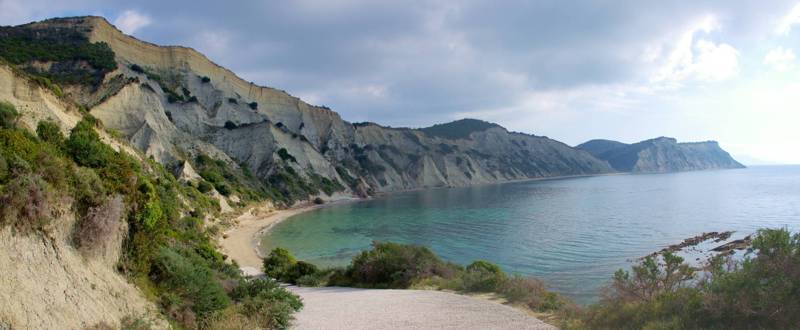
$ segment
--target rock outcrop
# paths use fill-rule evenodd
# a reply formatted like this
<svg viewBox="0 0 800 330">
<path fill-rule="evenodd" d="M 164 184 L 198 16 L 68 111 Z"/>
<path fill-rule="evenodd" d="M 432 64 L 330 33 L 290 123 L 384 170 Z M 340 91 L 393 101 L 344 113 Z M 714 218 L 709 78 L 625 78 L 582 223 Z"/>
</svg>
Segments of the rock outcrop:
<svg viewBox="0 0 800 330">
<path fill-rule="evenodd" d="M 605 140 L 591 140 L 576 147 L 590 153 L 597 158 L 607 161 L 616 170 L 622 172 L 647 173 L 657 173 L 698 170 L 743 168 L 744 166 L 735 160 L 714 141 L 683 143 L 678 143 L 675 138 L 662 137 L 631 144 L 627 144 L 615 141 Z"/>
</svg>

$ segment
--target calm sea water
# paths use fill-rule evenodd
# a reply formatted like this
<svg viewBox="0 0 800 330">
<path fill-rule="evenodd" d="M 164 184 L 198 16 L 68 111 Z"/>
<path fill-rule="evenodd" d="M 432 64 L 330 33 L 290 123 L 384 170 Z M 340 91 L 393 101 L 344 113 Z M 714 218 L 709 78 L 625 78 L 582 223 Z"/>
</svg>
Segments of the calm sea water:
<svg viewBox="0 0 800 330">
<path fill-rule="evenodd" d="M 369 248 L 371 241 L 385 241 L 420 244 L 428 247 L 446 260 L 465 264 L 477 259 L 485 259 L 497 263 L 507 272 L 530 275 L 543 279 L 552 289 L 585 304 L 596 300 L 600 290 L 616 269 L 629 267 L 633 260 L 702 232 L 736 230 L 735 239 L 747 235 L 762 227 L 787 227 L 793 230 L 800 230 L 800 166 L 764 166 L 745 169 L 645 175 L 618 175 L 521 182 L 461 188 L 437 189 L 392 194 L 363 202 L 335 205 L 296 216 L 275 226 L 263 239 L 262 246 L 266 251 L 278 246 L 287 248 L 299 258 L 325 265 L 345 265 L 356 252 Z"/>
</svg>

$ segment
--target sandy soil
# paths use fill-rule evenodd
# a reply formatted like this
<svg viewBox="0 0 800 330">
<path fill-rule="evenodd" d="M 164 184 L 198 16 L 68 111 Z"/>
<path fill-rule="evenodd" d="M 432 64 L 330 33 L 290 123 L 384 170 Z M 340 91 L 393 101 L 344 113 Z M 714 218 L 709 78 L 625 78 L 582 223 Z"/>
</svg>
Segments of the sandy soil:
<svg viewBox="0 0 800 330">
<path fill-rule="evenodd" d="M 318 288 L 293 287 L 288 288 L 303 298 L 305 307 L 295 315 L 296 319 L 293 323 L 293 328 L 300 329 L 556 329 L 556 328 L 512 307 L 494 302 L 446 292 L 423 290 L 383 290 L 334 287 Z"/>
</svg>

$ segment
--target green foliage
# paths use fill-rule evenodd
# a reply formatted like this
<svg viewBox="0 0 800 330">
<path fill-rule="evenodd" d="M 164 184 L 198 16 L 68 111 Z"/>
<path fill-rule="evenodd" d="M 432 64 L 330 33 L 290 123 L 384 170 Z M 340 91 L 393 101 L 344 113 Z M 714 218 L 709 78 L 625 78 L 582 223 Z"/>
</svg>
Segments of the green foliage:
<svg viewBox="0 0 800 330">
<path fill-rule="evenodd" d="M 60 148 L 64 145 L 65 138 L 61 131 L 59 126 L 55 122 L 51 120 L 47 120 L 45 121 L 40 121 L 37 126 L 36 130 L 38 138 L 45 142 L 51 143 L 51 144 Z"/>
<path fill-rule="evenodd" d="M 297 162 L 296 158 L 289 153 L 287 149 L 283 148 L 280 148 L 277 152 L 277 153 L 282 160 L 285 161 L 290 161 L 296 163 L 298 163 Z"/>
<path fill-rule="evenodd" d="M 283 289 L 273 288 L 232 302 L 224 289 L 242 280 L 238 267 L 225 261 L 223 255 L 216 250 L 213 237 L 200 218 L 181 216 L 186 213 L 199 216 L 220 210 L 218 204 L 191 185 L 179 183 L 163 166 L 151 160 L 142 161 L 128 154 L 116 152 L 100 140 L 96 120 L 87 116 L 73 129 L 69 138 L 65 141 L 54 122 L 42 122 L 37 127 L 38 138 L 24 130 L 12 128 L 0 128 L 0 226 L 13 226 L 20 233 L 46 232 L 57 214 L 53 212 L 65 202 L 72 201 L 72 209 L 79 218 L 73 233 L 74 244 L 83 251 L 92 251 L 119 231 L 122 221 L 127 221 L 129 229 L 119 267 L 132 280 L 161 301 L 165 314 L 181 325 L 190 328 L 206 324 L 225 310 L 262 327 L 274 327 L 286 325 L 293 312 L 300 308 L 298 298 Z M 235 172 L 216 161 L 205 159 L 217 173 L 219 178 L 227 182 L 239 182 L 253 176 L 248 172 Z M 306 267 L 295 269 L 296 274 L 309 273 Z"/>
<path fill-rule="evenodd" d="M 371 250 L 363 251 L 353 258 L 352 262 L 346 271 L 346 276 L 357 286 L 381 288 L 407 288 L 415 282 L 424 278 L 436 276 L 447 278 L 452 278 L 455 274 L 456 267 L 441 260 L 428 249 L 422 246 L 404 245 L 393 243 L 384 243 L 374 242 Z"/>
<path fill-rule="evenodd" d="M 99 135 L 94 128 L 94 124 L 92 120 L 83 119 L 72 129 L 69 137 L 66 142 L 66 146 L 69 153 L 78 165 L 96 168 L 104 167 L 109 163 L 109 159 L 113 157 L 115 153 L 110 147 L 101 141 Z"/>
<path fill-rule="evenodd" d="M 681 258 L 666 254 L 661 262 L 649 257 L 633 268 L 633 272 L 618 271 L 610 288 L 610 293 L 598 304 L 591 306 L 583 320 L 586 326 L 592 328 L 653 328 L 676 329 L 699 328 L 772 328 L 776 329 L 795 328 L 800 322 L 800 302 L 797 298 L 800 291 L 800 234 L 791 234 L 785 229 L 767 229 L 759 231 L 753 242 L 754 255 L 739 261 L 728 255 L 719 256 L 711 260 L 705 268 L 704 277 L 698 280 Z"/>
<path fill-rule="evenodd" d="M 285 275 L 284 280 L 288 282 L 293 284 L 297 284 L 299 279 L 305 276 L 312 276 L 318 273 L 319 269 L 313 264 L 303 261 L 298 261 L 290 267 Z"/>
<path fill-rule="evenodd" d="M 203 179 L 215 187 L 215 189 L 225 196 L 236 194 L 240 197 L 243 202 L 262 200 L 269 195 L 261 180 L 257 178 L 244 166 L 236 168 L 222 160 L 216 160 L 204 155 L 199 155 L 195 160 L 193 165 Z"/>
<path fill-rule="evenodd" d="M 24 26 L 22 27 L 0 27 L 0 57 L 12 63 L 21 65 L 30 63 L 34 61 L 55 62 L 47 72 L 41 72 L 30 67 L 28 71 L 32 74 L 61 83 L 75 84 L 75 83 L 96 85 L 100 82 L 105 74 L 114 70 L 117 66 L 114 53 L 105 42 L 94 43 L 90 42 L 87 37 L 77 31 L 66 29 L 36 29 Z M 88 67 L 80 63 L 87 63 Z"/>
<path fill-rule="evenodd" d="M 479 260 L 472 263 L 466 267 L 466 272 L 461 275 L 462 290 L 470 292 L 493 292 L 498 291 L 506 280 L 506 276 L 499 266 L 483 260 Z"/>
<path fill-rule="evenodd" d="M 256 102 L 251 102 L 247 105 L 253 110 L 257 110 L 258 106 L 258 103 Z"/>
<path fill-rule="evenodd" d="M 205 76 L 201 77 L 201 82 L 204 83 L 210 83 L 211 79 L 209 77 Z"/>
<path fill-rule="evenodd" d="M 130 67 L 131 70 L 138 73 L 145 73 L 145 72 L 144 68 L 143 68 L 137 64 L 131 64 Z"/>
<path fill-rule="evenodd" d="M 190 301 L 192 310 L 199 316 L 205 316 L 214 311 L 223 309 L 230 304 L 230 300 L 221 286 L 214 278 L 212 271 L 201 258 L 191 255 L 184 255 L 172 249 L 164 247 L 159 250 L 154 262 L 153 275 L 162 287 L 178 293 L 182 299 Z"/>
<path fill-rule="evenodd" d="M 19 117 L 19 114 L 14 106 L 10 103 L 4 101 L 0 101 L 0 127 L 8 129 L 15 127 L 17 118 Z"/>
<path fill-rule="evenodd" d="M 303 306 L 302 302 L 299 297 L 282 288 L 276 281 L 269 279 L 253 279 L 246 281 L 242 281 L 233 291 L 231 295 L 241 306 L 242 313 L 250 318 L 255 320 L 258 325 L 267 328 L 288 328 L 292 313 L 300 310 Z"/>
<path fill-rule="evenodd" d="M 490 128 L 499 126 L 495 124 L 479 120 L 471 119 L 463 119 L 452 122 L 443 124 L 439 124 L 429 127 L 421 129 L 426 135 L 448 139 L 468 139 L 471 133 L 476 132 L 484 131 Z"/>
<path fill-rule="evenodd" d="M 265 274 L 273 279 L 282 280 L 286 279 L 290 270 L 297 262 L 288 250 L 281 248 L 275 248 L 270 253 L 263 261 L 263 269 Z"/>
<path fill-rule="evenodd" d="M 209 182 L 204 180 L 200 180 L 198 183 L 198 187 L 197 188 L 200 192 L 205 193 L 206 193 L 214 189 L 214 186 L 210 183 Z"/>
</svg>

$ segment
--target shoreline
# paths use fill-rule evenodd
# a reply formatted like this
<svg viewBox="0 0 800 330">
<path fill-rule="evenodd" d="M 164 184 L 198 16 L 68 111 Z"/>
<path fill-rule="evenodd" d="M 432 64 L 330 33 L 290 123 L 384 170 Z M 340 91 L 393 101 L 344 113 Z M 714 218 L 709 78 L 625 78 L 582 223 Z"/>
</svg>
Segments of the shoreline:
<svg viewBox="0 0 800 330">
<path fill-rule="evenodd" d="M 222 233 L 218 240 L 222 252 L 238 264 L 239 268 L 248 276 L 256 276 L 264 274 L 261 269 L 263 256 L 260 250 L 261 238 L 277 224 L 293 216 L 321 208 L 344 203 L 359 201 L 366 199 L 345 196 L 338 196 L 323 204 L 313 204 L 313 202 L 306 202 L 298 204 L 286 209 L 276 209 L 268 202 L 249 208 L 240 215 L 233 219 L 234 224 Z"/>
<path fill-rule="evenodd" d="M 268 202 L 251 207 L 235 218 L 231 227 L 224 231 L 218 239 L 221 251 L 232 260 L 236 262 L 245 275 L 250 276 L 264 275 L 261 269 L 263 256 L 261 249 L 261 238 L 276 225 L 291 217 L 317 209 L 339 204 L 362 201 L 377 198 L 381 198 L 391 194 L 434 189 L 448 189 L 524 182 L 529 181 L 541 181 L 615 175 L 624 175 L 629 173 L 602 173 L 598 174 L 572 175 L 521 179 L 482 183 L 460 186 L 424 187 L 387 192 L 380 192 L 368 198 L 361 198 L 348 195 L 334 195 L 327 199 L 325 204 L 315 204 L 310 201 L 305 201 L 286 209 L 276 209 Z"/>
</svg>

